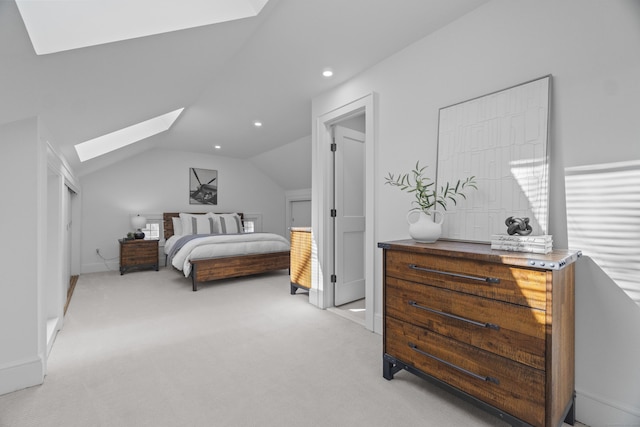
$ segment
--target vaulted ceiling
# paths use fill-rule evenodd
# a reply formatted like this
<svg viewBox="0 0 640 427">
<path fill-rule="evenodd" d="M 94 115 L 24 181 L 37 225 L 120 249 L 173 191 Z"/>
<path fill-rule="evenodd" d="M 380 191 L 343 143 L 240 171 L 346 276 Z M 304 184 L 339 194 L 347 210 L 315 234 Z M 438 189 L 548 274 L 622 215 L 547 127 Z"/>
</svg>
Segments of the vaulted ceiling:
<svg viewBox="0 0 640 427">
<path fill-rule="evenodd" d="M 249 158 L 311 134 L 311 98 L 340 84 L 410 44 L 444 26 L 488 0 L 269 0 L 258 16 L 37 56 L 14 0 L 0 0 L 0 125 L 27 117 L 40 116 L 46 128 L 49 141 L 64 156 L 79 176 L 154 147 L 214 154 L 214 144 L 222 146 L 215 154 L 241 158 Z M 183 107 L 184 111 L 170 130 L 109 154 L 81 163 L 74 149 L 74 145 Z M 335 73 L 331 79 L 325 78 L 320 73 L 329 66 Z M 264 124 L 260 129 L 252 125 L 257 119 Z"/>
</svg>

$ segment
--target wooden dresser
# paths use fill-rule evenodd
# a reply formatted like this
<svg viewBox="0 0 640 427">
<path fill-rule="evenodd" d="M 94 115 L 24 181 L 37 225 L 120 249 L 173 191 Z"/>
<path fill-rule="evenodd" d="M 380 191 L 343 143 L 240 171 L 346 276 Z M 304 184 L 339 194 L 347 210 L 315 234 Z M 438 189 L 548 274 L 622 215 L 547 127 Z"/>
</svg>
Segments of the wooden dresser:
<svg viewBox="0 0 640 427">
<path fill-rule="evenodd" d="M 488 244 L 441 241 L 431 244 L 422 244 L 409 240 L 378 243 L 384 251 L 384 295 L 383 376 L 390 381 L 399 370 L 406 370 L 432 382 L 516 426 L 560 426 L 564 422 L 574 424 L 574 261 L 580 256 L 580 252 L 558 251 L 545 255 L 491 250 Z"/>
<path fill-rule="evenodd" d="M 309 290 L 311 286 L 311 227 L 291 227 L 290 232 L 291 251 L 290 254 L 290 272 L 291 294 L 295 294 L 298 288 Z"/>
</svg>

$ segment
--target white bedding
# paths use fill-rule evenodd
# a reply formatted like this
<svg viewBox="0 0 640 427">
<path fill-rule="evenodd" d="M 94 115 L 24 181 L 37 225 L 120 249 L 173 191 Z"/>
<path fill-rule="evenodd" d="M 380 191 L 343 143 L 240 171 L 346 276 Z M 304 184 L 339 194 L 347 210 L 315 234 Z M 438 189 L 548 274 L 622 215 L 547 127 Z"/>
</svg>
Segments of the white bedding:
<svg viewBox="0 0 640 427">
<path fill-rule="evenodd" d="M 243 255 L 290 251 L 290 244 L 284 237 L 271 233 L 246 233 L 244 234 L 222 234 L 210 235 L 196 238 L 186 243 L 174 256 L 171 262 L 174 267 L 182 271 L 187 278 L 191 271 L 191 260 L 225 257 Z M 165 254 L 169 254 L 173 246 L 182 236 L 173 236 L 168 239 L 165 244 Z"/>
</svg>

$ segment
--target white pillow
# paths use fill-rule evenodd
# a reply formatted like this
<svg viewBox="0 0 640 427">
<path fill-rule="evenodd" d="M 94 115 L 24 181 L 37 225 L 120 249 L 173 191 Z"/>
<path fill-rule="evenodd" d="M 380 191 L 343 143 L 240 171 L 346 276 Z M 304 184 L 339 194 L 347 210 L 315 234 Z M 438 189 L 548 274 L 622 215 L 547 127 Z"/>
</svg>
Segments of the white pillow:
<svg viewBox="0 0 640 427">
<path fill-rule="evenodd" d="M 222 234 L 228 234 L 243 233 L 243 228 L 242 223 L 239 215 L 235 213 L 231 214 L 212 214 L 218 218 L 219 232 Z"/>
<path fill-rule="evenodd" d="M 172 217 L 173 229 L 173 234 L 179 236 L 183 234 L 182 223 L 182 221 L 180 217 Z"/>
<path fill-rule="evenodd" d="M 180 217 L 182 225 L 182 229 L 183 235 L 198 234 L 211 234 L 218 233 L 218 227 L 216 221 L 208 214 L 196 215 L 194 214 L 180 213 Z"/>
</svg>

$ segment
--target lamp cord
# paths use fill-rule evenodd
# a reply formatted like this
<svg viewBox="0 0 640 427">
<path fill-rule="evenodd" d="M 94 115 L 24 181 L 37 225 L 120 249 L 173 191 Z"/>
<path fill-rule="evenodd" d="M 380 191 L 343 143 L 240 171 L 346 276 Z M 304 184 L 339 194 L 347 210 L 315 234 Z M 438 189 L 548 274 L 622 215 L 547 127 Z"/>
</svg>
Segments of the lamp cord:
<svg viewBox="0 0 640 427">
<path fill-rule="evenodd" d="M 104 264 L 109 271 L 116 271 L 112 269 L 111 269 L 108 264 L 107 261 L 109 261 L 114 260 L 119 258 L 118 256 L 111 258 L 105 258 L 100 252 L 98 248 L 96 251 L 96 252 L 99 257 L 100 258 L 102 259 Z"/>
</svg>

